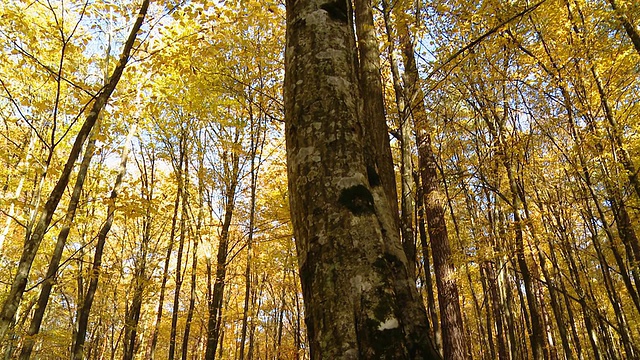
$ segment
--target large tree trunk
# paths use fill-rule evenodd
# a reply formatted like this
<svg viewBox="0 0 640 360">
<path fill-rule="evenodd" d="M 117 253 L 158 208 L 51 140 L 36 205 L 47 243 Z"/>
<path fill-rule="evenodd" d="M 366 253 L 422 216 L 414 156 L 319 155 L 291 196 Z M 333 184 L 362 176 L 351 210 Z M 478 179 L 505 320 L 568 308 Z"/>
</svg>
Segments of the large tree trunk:
<svg viewBox="0 0 640 360">
<path fill-rule="evenodd" d="M 67 186 L 70 176 L 84 143 L 119 81 L 128 61 L 138 32 L 141 27 L 149 5 L 149 0 L 144 0 L 135 22 L 125 43 L 117 65 L 107 83 L 97 95 L 84 123 L 76 136 L 70 152 L 61 174 L 42 210 L 34 230 L 26 240 L 23 250 L 10 291 L 3 304 L 0 314 L 0 340 L 3 338 L 14 318 L 24 292 L 32 265 L 39 247 L 50 224 L 54 213 Z"/>
<path fill-rule="evenodd" d="M 287 4 L 287 43 L 285 61 L 285 112 L 290 205 L 305 305 L 311 359 L 439 359 L 428 335 L 427 317 L 407 268 L 407 260 L 400 242 L 396 211 L 385 191 L 379 170 L 368 166 L 365 149 L 372 140 L 369 128 L 359 114 L 358 107 L 362 101 L 357 86 L 354 36 L 350 5 L 347 1 L 289 0 Z"/>
</svg>

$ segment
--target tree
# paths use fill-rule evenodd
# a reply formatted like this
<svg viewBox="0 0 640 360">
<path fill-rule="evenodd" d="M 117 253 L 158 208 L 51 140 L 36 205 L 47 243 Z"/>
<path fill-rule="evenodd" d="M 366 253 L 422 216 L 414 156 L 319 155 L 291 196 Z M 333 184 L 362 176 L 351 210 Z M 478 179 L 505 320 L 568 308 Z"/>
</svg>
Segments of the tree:
<svg viewBox="0 0 640 360">
<path fill-rule="evenodd" d="M 358 109 L 366 99 L 361 97 L 356 80 L 357 73 L 351 7 L 348 2 L 323 2 L 315 0 L 287 1 L 287 43 L 285 59 L 285 113 L 290 204 L 307 319 L 311 358 L 434 359 L 440 358 L 427 335 L 427 317 L 407 268 L 407 260 L 400 243 L 396 213 L 384 191 L 378 169 L 367 167 L 365 149 L 373 137 Z"/>
<path fill-rule="evenodd" d="M 135 22 L 125 43 L 117 65 L 114 69 L 107 83 L 96 96 L 86 119 L 77 135 L 62 172 L 55 186 L 51 192 L 38 218 L 38 222 L 32 232 L 28 232 L 25 244 L 15 277 L 13 281 L 10 293 L 4 302 L 0 316 L 0 340 L 4 337 L 15 315 L 23 295 L 34 258 L 47 230 L 66 187 L 69 181 L 70 176 L 85 141 L 88 137 L 100 114 L 114 90 L 126 66 L 139 30 L 141 27 L 149 5 L 149 0 L 143 2 Z"/>
<path fill-rule="evenodd" d="M 114 220 L 116 208 L 115 203 L 124 177 L 126 173 L 126 169 L 131 140 L 134 135 L 137 128 L 137 124 L 133 124 L 130 129 L 124 144 L 121 158 L 120 167 L 108 200 L 107 218 L 101 228 L 97 236 L 97 242 L 92 265 L 90 272 L 90 280 L 86 292 L 83 296 L 83 300 L 82 304 L 77 311 L 77 317 L 78 329 L 74 340 L 73 351 L 72 355 L 74 360 L 81 360 L 85 358 L 84 346 L 89 320 L 89 318 L 100 276 L 102 264 L 102 259 L 107 238 L 112 226 Z"/>
</svg>

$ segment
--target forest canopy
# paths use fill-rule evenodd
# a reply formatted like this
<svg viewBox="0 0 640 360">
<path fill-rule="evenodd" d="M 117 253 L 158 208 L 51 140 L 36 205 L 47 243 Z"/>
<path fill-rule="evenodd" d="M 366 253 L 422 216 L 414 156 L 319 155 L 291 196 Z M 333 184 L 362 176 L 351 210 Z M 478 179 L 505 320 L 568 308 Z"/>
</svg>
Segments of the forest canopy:
<svg viewBox="0 0 640 360">
<path fill-rule="evenodd" d="M 188 0 L 13 0 L 0 3 L 0 348 L 2 358 L 39 359 L 316 359 L 351 358 L 374 359 L 634 359 L 640 357 L 640 158 L 640 2 L 629 0 L 458 1 L 348 0 L 226 1 Z"/>
</svg>

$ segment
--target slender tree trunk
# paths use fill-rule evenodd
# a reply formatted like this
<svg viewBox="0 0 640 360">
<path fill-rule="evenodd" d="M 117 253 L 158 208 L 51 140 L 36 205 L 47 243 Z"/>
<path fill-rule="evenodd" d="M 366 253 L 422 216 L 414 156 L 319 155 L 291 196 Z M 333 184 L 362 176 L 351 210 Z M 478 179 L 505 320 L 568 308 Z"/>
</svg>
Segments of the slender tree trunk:
<svg viewBox="0 0 640 360">
<path fill-rule="evenodd" d="M 430 135 L 426 135 L 418 146 L 419 156 L 419 165 L 424 195 L 425 214 L 427 219 L 429 237 L 431 241 L 431 246 L 438 291 L 438 299 L 443 341 L 443 354 L 445 359 L 466 359 L 464 348 L 464 333 L 457 285 L 455 275 L 456 271 L 452 261 L 452 253 L 449 244 L 445 218 L 443 195 L 438 190 L 435 158 L 431 151 Z"/>
<path fill-rule="evenodd" d="M 534 293 L 533 280 L 529 266 L 526 260 L 524 241 L 523 220 L 520 215 L 521 207 L 521 200 L 518 194 L 518 189 L 511 166 L 505 158 L 505 165 L 509 179 L 509 184 L 512 194 L 513 214 L 515 231 L 516 249 L 517 252 L 516 257 L 519 270 L 522 277 L 529 314 L 531 318 L 530 339 L 534 360 L 543 359 L 544 355 L 545 342 L 543 333 L 544 329 L 539 304 Z"/>
<path fill-rule="evenodd" d="M 611 6 L 614 11 L 616 16 L 622 25 L 633 44 L 635 49 L 640 56 L 640 35 L 635 27 L 629 20 L 621 10 L 615 0 L 608 0 Z"/>
<path fill-rule="evenodd" d="M 598 237 L 596 221 L 594 216 L 591 216 L 590 230 L 592 233 L 593 244 L 596 252 L 605 284 L 607 294 L 615 314 L 619 329 L 618 332 L 620 334 L 623 347 L 628 358 L 634 358 L 635 356 L 631 343 L 630 334 L 626 319 L 621 307 L 620 298 L 610 273 L 610 267 L 604 255 L 601 243 Z M 601 217 L 601 221 L 603 218 L 599 204 L 596 204 L 596 208 Z M 605 232 L 610 232 L 605 229 Z M 611 236 L 609 233 L 607 236 Z"/>
<path fill-rule="evenodd" d="M 503 323 L 502 305 L 497 291 L 498 283 L 492 264 L 486 262 L 486 272 L 489 284 L 489 295 L 491 299 L 491 306 L 496 327 L 498 343 L 498 358 L 501 360 L 508 360 L 510 356 L 509 356 L 506 338 L 506 334 Z"/>
<path fill-rule="evenodd" d="M 27 282 L 33 261 L 52 219 L 54 213 L 66 189 L 72 171 L 84 144 L 99 116 L 114 90 L 126 66 L 138 32 L 141 27 L 149 5 L 149 0 L 144 0 L 135 22 L 125 43 L 117 65 L 107 83 L 97 95 L 86 119 L 76 137 L 60 176 L 49 196 L 39 216 L 38 221 L 34 229 L 25 240 L 25 244 L 10 291 L 3 304 L 0 314 L 0 340 L 4 337 L 14 317 L 22 298 Z"/>
<path fill-rule="evenodd" d="M 78 309 L 77 315 L 78 323 L 78 330 L 74 342 L 72 356 L 73 360 L 80 360 L 84 359 L 84 345 L 89 321 L 89 317 L 94 298 L 97 288 L 101 270 L 102 257 L 108 234 L 112 226 L 115 215 L 115 202 L 124 177 L 126 173 L 126 167 L 131 140 L 136 130 L 135 123 L 130 129 L 125 142 L 121 157 L 120 167 L 112 190 L 109 198 L 106 221 L 101 228 L 99 232 L 92 266 L 89 285 L 82 304 Z"/>
<path fill-rule="evenodd" d="M 11 228 L 11 226 L 15 212 L 15 203 L 12 202 L 9 206 L 9 210 L 7 212 L 6 220 L 3 231 L 0 235 L 0 257 L 4 256 L 4 242 Z M 31 131 L 29 134 L 29 142 L 23 159 L 21 159 L 16 168 L 21 170 L 21 168 L 28 169 L 31 163 L 32 153 L 35 146 L 37 136 Z M 14 193 L 7 198 L 15 199 L 19 199 L 26 177 L 27 176 L 23 176 L 18 183 L 13 192 Z M 7 195 L 3 192 L 3 196 Z"/>
<path fill-rule="evenodd" d="M 179 238 L 178 251 L 176 261 L 176 276 L 173 302 L 168 359 L 170 360 L 174 359 L 177 346 L 177 334 L 178 320 L 180 309 L 180 297 L 181 287 L 184 280 L 184 273 L 182 269 L 182 260 L 187 234 L 188 204 L 188 174 L 189 164 L 188 159 L 187 130 L 183 129 L 181 141 L 182 146 L 179 151 L 184 166 L 182 176 L 180 180 L 182 182 L 181 211 L 179 230 Z"/>
<path fill-rule="evenodd" d="M 545 355 L 544 350 L 546 346 L 545 330 L 540 305 L 537 300 L 533 281 L 534 277 L 527 261 L 524 243 L 524 221 L 522 217 L 523 207 L 523 195 L 519 189 L 516 177 L 516 171 L 512 159 L 507 155 L 509 150 L 506 145 L 504 138 L 505 134 L 504 123 L 508 114 L 506 106 L 503 114 L 499 114 L 495 108 L 483 102 L 482 96 L 472 91 L 471 95 L 478 102 L 474 105 L 487 126 L 495 144 L 496 150 L 496 159 L 500 161 L 506 172 L 511 198 L 510 206 L 512 211 L 516 256 L 516 263 L 523 283 L 524 293 L 526 300 L 527 309 L 523 309 L 534 360 L 541 360 Z"/>
<path fill-rule="evenodd" d="M 189 303 L 187 313 L 185 324 L 185 328 L 183 337 L 182 348 L 182 355 L 181 359 L 187 359 L 188 347 L 191 325 L 194 313 L 195 307 L 196 288 L 197 284 L 196 282 L 197 274 L 197 253 L 199 238 L 196 236 L 194 239 L 194 244 L 192 254 L 191 284 Z M 200 227 L 198 224 L 198 228 Z"/>
<path fill-rule="evenodd" d="M 298 292 L 298 287 L 296 283 L 295 290 L 294 299 L 296 312 L 295 313 L 296 319 L 295 323 L 294 336 L 294 360 L 301 360 L 301 347 L 302 343 L 301 328 L 301 314 L 302 310 L 300 304 Z"/>
<path fill-rule="evenodd" d="M 255 332 L 257 324 L 256 325 L 255 316 L 260 313 L 261 309 L 263 294 L 263 287 L 266 280 L 266 274 L 264 274 L 261 281 L 259 282 L 256 276 L 256 283 L 254 283 L 254 289 L 260 288 L 259 292 L 254 290 L 253 295 L 252 301 L 255 306 L 255 310 L 254 314 L 257 314 L 251 319 L 251 323 L 249 337 L 249 345 L 247 357 L 248 360 L 252 360 L 254 352 L 255 346 Z"/>
<path fill-rule="evenodd" d="M 281 354 L 282 336 L 284 325 L 284 314 L 286 310 L 287 303 L 286 302 L 286 285 L 285 287 L 288 272 L 285 268 L 283 272 L 282 285 L 282 290 L 280 296 L 280 303 L 278 309 L 277 327 L 276 338 L 275 354 L 275 359 L 281 359 Z M 287 257 L 284 263 L 288 262 L 288 255 Z"/>
<path fill-rule="evenodd" d="M 400 227 L 401 231 L 403 248 L 407 256 L 408 264 L 408 269 L 412 277 L 416 278 L 416 262 L 417 256 L 416 241 L 414 233 L 415 197 L 416 190 L 413 175 L 413 171 L 411 129 L 409 121 L 409 112 L 406 106 L 404 90 L 401 83 L 401 79 L 399 69 L 399 61 L 396 55 L 394 43 L 395 43 L 394 35 L 391 24 L 391 16 L 388 4 L 383 0 L 383 17 L 387 34 L 388 48 L 395 98 L 398 111 L 399 132 L 398 136 L 400 141 L 401 151 L 401 208 Z"/>
<path fill-rule="evenodd" d="M 327 3 L 316 0 L 287 1 L 287 44 L 285 60 L 285 113 L 290 204 L 305 304 L 311 359 L 439 359 L 438 355 L 428 336 L 427 316 L 407 269 L 407 259 L 400 242 L 396 206 L 386 193 L 380 169 L 372 168 L 366 157 L 376 153 L 366 149 L 374 140 L 368 133 L 373 129 L 360 116 L 358 105 L 361 101 L 356 78 L 355 44 L 350 3 L 341 1 Z M 381 139 L 387 134 L 376 134 Z"/>
<path fill-rule="evenodd" d="M 423 194 L 423 187 L 421 186 L 419 176 L 414 173 L 414 183 L 418 184 L 416 198 L 416 205 L 418 210 L 416 219 L 418 224 L 419 235 L 422 253 L 422 259 L 424 267 L 427 301 L 427 310 L 430 321 L 430 330 L 440 354 L 443 351 L 442 334 L 436 306 L 435 293 L 431 271 L 431 257 L 430 246 L 428 242 L 428 236 L 426 228 L 426 221 L 424 213 Z"/>
<path fill-rule="evenodd" d="M 405 66 L 405 101 L 408 105 L 414 120 L 418 150 L 418 163 L 421 180 L 424 209 L 432 252 L 437 285 L 442 333 L 444 358 L 454 360 L 467 358 L 465 351 L 465 334 L 459 300 L 458 288 L 455 277 L 456 270 L 453 264 L 446 223 L 444 197 L 440 192 L 437 177 L 437 168 L 435 156 L 432 151 L 431 138 L 427 130 L 427 117 L 423 102 L 424 96 L 418 82 L 419 77 L 414 53 L 414 49 L 406 22 L 400 21 L 398 30 L 402 48 L 402 53 Z"/>
<path fill-rule="evenodd" d="M 125 328 L 123 360 L 131 360 L 135 356 L 137 332 L 142 309 L 144 292 L 149 279 L 146 273 L 146 266 L 149 244 L 151 241 L 151 229 L 153 224 L 152 207 L 152 202 L 154 199 L 155 177 L 155 154 L 151 154 L 149 169 L 143 154 L 143 166 L 138 165 L 141 174 L 141 191 L 145 205 L 145 213 L 142 223 L 142 237 L 135 264 L 133 295 L 131 306 L 127 310 L 125 320 Z"/>
<path fill-rule="evenodd" d="M 217 256 L 216 273 L 212 295 L 208 305 L 209 316 L 207 332 L 208 336 L 205 357 L 206 360 L 214 360 L 220 335 L 220 331 L 226 274 L 227 270 L 227 263 L 229 236 L 230 227 L 235 207 L 235 196 L 238 183 L 239 173 L 239 155 L 235 152 L 224 159 L 225 163 L 230 163 L 230 171 L 227 172 L 227 183 L 224 190 L 225 202 L 225 209 L 219 241 Z"/>
<path fill-rule="evenodd" d="M 159 328 L 162 318 L 164 306 L 164 299 L 166 291 L 166 286 L 169 275 L 169 268 L 171 256 L 173 249 L 177 225 L 177 221 L 181 198 L 183 191 L 183 165 L 184 157 L 181 153 L 179 156 L 176 172 L 178 186 L 173 208 L 173 213 L 167 251 L 164 260 L 164 267 L 159 296 L 157 313 L 151 337 L 150 349 L 149 347 L 147 358 L 154 359 L 157 345 Z"/>
<path fill-rule="evenodd" d="M 245 288 L 241 334 L 239 356 L 240 360 L 244 360 L 245 346 L 248 324 L 248 314 L 250 309 L 251 287 L 251 283 L 252 251 L 255 221 L 256 193 L 257 182 L 262 152 L 262 147 L 265 141 L 260 141 L 260 137 L 262 132 L 261 118 L 258 118 L 257 124 L 254 124 L 255 120 L 252 113 L 250 113 L 251 140 L 250 151 L 250 198 L 249 221 L 249 229 L 247 241 L 247 257 L 245 271 Z"/>
<path fill-rule="evenodd" d="M 136 265 L 136 269 L 134 273 L 134 282 L 133 297 L 131 305 L 126 311 L 124 344 L 123 359 L 128 360 L 134 359 L 135 354 L 138 325 L 140 319 L 143 302 L 143 295 L 145 284 L 147 280 L 145 272 L 146 272 L 146 260 L 147 252 L 145 247 L 137 261 L 141 263 Z M 145 238 L 143 242 L 142 246 L 146 247 L 146 241 L 150 238 Z"/>
<path fill-rule="evenodd" d="M 599 76 L 596 71 L 595 67 L 592 65 L 590 70 L 597 87 L 602 109 L 604 110 L 604 114 L 610 128 L 609 134 L 615 147 L 616 158 L 623 166 L 626 171 L 629 182 L 635 191 L 637 198 L 640 199 L 640 180 L 638 177 L 638 170 L 632 160 L 630 155 L 625 146 L 620 127 L 611 107 L 606 93 Z M 639 246 L 636 238 L 636 247 Z"/>
<path fill-rule="evenodd" d="M 20 359 L 29 359 L 35 344 L 35 337 L 39 332 L 52 289 L 54 284 L 57 271 L 61 261 L 64 249 L 73 221 L 80 198 L 82 189 L 95 148 L 95 137 L 93 136 L 87 145 L 78 173 L 66 214 L 63 227 L 58 235 L 57 241 L 47 270 L 47 274 L 40 293 L 32 320 L 20 355 Z"/>
</svg>

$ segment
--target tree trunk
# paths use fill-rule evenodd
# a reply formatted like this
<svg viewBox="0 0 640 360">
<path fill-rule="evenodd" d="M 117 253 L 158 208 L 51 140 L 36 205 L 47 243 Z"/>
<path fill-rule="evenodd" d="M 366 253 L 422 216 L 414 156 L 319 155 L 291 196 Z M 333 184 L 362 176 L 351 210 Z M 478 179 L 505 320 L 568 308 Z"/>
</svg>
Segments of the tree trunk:
<svg viewBox="0 0 640 360">
<path fill-rule="evenodd" d="M 173 208 L 173 213 L 167 250 L 164 260 L 164 267 L 159 296 L 157 313 L 151 337 L 152 338 L 148 352 L 147 358 L 154 359 L 157 344 L 159 328 L 162 318 L 164 306 L 164 300 L 166 289 L 166 285 L 169 275 L 169 266 L 175 238 L 179 208 L 183 190 L 182 172 L 184 167 L 184 157 L 180 153 L 178 161 L 177 168 L 175 169 L 178 182 L 178 186 Z"/>
<path fill-rule="evenodd" d="M 124 146 L 121 157 L 120 167 L 112 190 L 108 201 L 107 218 L 99 232 L 92 267 L 90 273 L 90 282 L 82 304 L 78 309 L 77 313 L 78 325 L 78 330 L 75 337 L 72 354 L 72 360 L 84 360 L 84 346 L 89 319 L 91 309 L 98 284 L 101 270 L 102 257 L 107 237 L 113 223 L 115 215 L 115 202 L 124 177 L 126 173 L 126 167 L 131 140 L 136 130 L 136 125 L 134 124 L 129 131 Z"/>
<path fill-rule="evenodd" d="M 431 334 L 434 338 L 436 346 L 440 353 L 443 351 L 442 334 L 436 306 L 435 293 L 431 271 L 431 254 L 426 227 L 426 221 L 424 213 L 423 189 L 418 174 L 414 174 L 414 183 L 418 184 L 416 197 L 417 215 L 417 222 L 422 253 L 422 260 L 424 264 L 424 269 L 427 300 L 427 311 L 429 316 L 431 327 L 430 325 Z"/>
<path fill-rule="evenodd" d="M 185 324 L 185 328 L 183 337 L 182 348 L 182 354 L 181 359 L 187 359 L 188 347 L 191 325 L 195 308 L 196 287 L 197 269 L 197 253 L 199 238 L 196 236 L 194 240 L 194 244 L 192 252 L 191 286 L 189 302 Z"/>
<path fill-rule="evenodd" d="M 452 253 L 449 244 L 444 211 L 443 196 L 438 190 L 435 158 L 431 150 L 430 136 L 426 135 L 418 146 L 419 156 L 419 165 L 424 195 L 424 205 L 428 231 L 430 239 L 438 292 L 438 299 L 443 341 L 443 354 L 445 359 L 466 359 L 464 348 L 464 335 L 458 291 L 455 276 L 456 271 L 452 261 Z"/>
<path fill-rule="evenodd" d="M 3 304 L 0 314 L 0 339 L 4 338 L 9 326 L 14 318 L 26 286 L 33 261 L 52 219 L 54 213 L 64 193 L 76 161 L 89 134 L 119 81 L 128 61 L 138 32 L 142 24 L 148 8 L 149 0 L 144 0 L 135 22 L 125 43 L 117 65 L 107 83 L 97 95 L 89 113 L 84 123 L 76 136 L 68 157 L 58 181 L 52 190 L 39 217 L 38 221 L 33 231 L 25 241 L 24 247 L 10 291 Z"/>
<path fill-rule="evenodd" d="M 141 191 L 145 205 L 145 213 L 142 224 L 142 237 L 135 264 L 135 268 L 133 282 L 133 297 L 131 305 L 127 310 L 125 318 L 125 330 L 123 360 L 129 360 L 134 359 L 136 347 L 137 331 L 142 309 L 144 291 L 149 280 L 146 273 L 146 267 L 149 244 L 151 240 L 151 228 L 153 223 L 152 208 L 152 202 L 154 199 L 155 177 L 155 153 L 151 154 L 149 168 L 142 152 L 142 167 L 138 165 L 141 175 Z"/>
<path fill-rule="evenodd" d="M 401 42 L 403 59 L 405 64 L 405 101 L 414 120 L 418 150 L 418 166 L 421 179 L 424 209 L 432 252 L 438 292 L 444 358 L 453 360 L 466 359 L 465 348 L 465 336 L 457 286 L 455 276 L 456 271 L 453 264 L 445 218 L 444 197 L 440 192 L 437 177 L 437 170 L 436 160 L 432 150 L 431 137 L 427 130 L 428 121 L 423 101 L 424 95 L 418 84 L 419 77 L 414 52 L 407 23 L 399 20 L 399 38 Z"/>
<path fill-rule="evenodd" d="M 635 49 L 640 56 L 640 35 L 633 24 L 632 24 L 621 10 L 615 0 L 608 0 L 611 6 L 614 11 L 616 16 L 622 25 L 633 44 Z"/>
<path fill-rule="evenodd" d="M 227 270 L 227 263 L 229 236 L 229 232 L 235 206 L 235 198 L 239 175 L 239 155 L 234 152 L 229 155 L 230 159 L 226 157 L 223 160 L 226 164 L 231 163 L 230 168 L 227 172 L 227 183 L 224 190 L 225 204 L 225 209 L 219 241 L 217 256 L 216 273 L 212 295 L 208 304 L 208 316 L 207 341 L 205 357 L 206 360 L 211 360 L 215 359 L 216 350 L 218 346 L 218 342 L 220 335 L 220 331 L 226 274 Z"/>
<path fill-rule="evenodd" d="M 64 249 L 75 215 L 88 169 L 95 150 L 95 137 L 92 137 L 87 145 L 78 173 L 66 214 L 63 227 L 58 235 L 57 241 L 47 270 L 47 274 L 40 293 L 31 323 L 20 354 L 20 359 L 29 359 L 35 344 L 35 337 L 39 332 L 52 289 L 55 281 L 56 274 L 61 261 Z"/>
<path fill-rule="evenodd" d="M 250 147 L 250 194 L 249 225 L 247 243 L 247 257 L 245 271 L 245 288 L 241 334 L 239 356 L 240 360 L 244 360 L 245 346 L 248 324 L 248 316 L 252 291 L 251 286 L 252 252 L 255 221 L 256 191 L 258 176 L 262 155 L 262 149 L 265 141 L 260 141 L 261 132 L 263 132 L 261 118 L 259 117 L 256 125 L 253 113 L 250 113 L 251 142 Z"/>
<path fill-rule="evenodd" d="M 179 180 L 181 182 L 182 190 L 181 211 L 179 229 L 179 238 L 178 251 L 176 261 L 176 268 L 174 296 L 173 300 L 172 317 L 170 334 L 168 360 L 174 360 L 177 344 L 177 334 L 178 320 L 180 308 L 180 297 L 181 287 L 184 280 L 184 272 L 182 269 L 182 259 L 187 235 L 188 203 L 188 174 L 189 164 L 188 159 L 187 130 L 182 129 L 181 142 L 181 146 L 179 150 L 179 154 L 182 158 L 182 163 L 184 166 L 183 171 Z"/>
<path fill-rule="evenodd" d="M 363 131 L 368 139 L 364 143 L 364 159 L 369 173 L 375 173 L 391 207 L 393 214 L 398 214 L 395 175 L 387 128 L 380 70 L 380 60 L 379 43 L 375 33 L 372 4 L 372 0 L 354 0 L 355 8 L 355 22 L 359 60 L 357 71 L 361 99 Z M 394 216 L 395 226 L 398 227 L 398 219 Z M 345 16 L 350 11 L 347 5 Z"/>
<path fill-rule="evenodd" d="M 362 100 L 357 90 L 355 45 L 350 5 L 347 1 L 287 0 L 287 44 L 285 60 L 285 111 L 290 203 L 304 298 L 311 359 L 439 359 L 428 335 L 427 317 L 407 268 L 407 260 L 400 242 L 396 209 L 384 188 L 379 169 L 368 167 L 366 147 L 374 140 L 368 137 L 371 129 L 359 115 L 358 107 Z"/>
<path fill-rule="evenodd" d="M 4 251 L 4 243 L 12 224 L 15 212 L 15 203 L 12 202 L 9 206 L 9 210 L 7 212 L 6 220 L 3 231 L 0 234 L 0 257 L 5 256 Z M 32 155 L 35 145 L 37 136 L 33 131 L 29 131 L 29 142 L 23 159 L 21 159 L 16 167 L 18 169 L 22 168 L 27 169 L 30 167 Z M 20 180 L 13 193 L 7 198 L 14 199 L 19 199 L 25 182 L 26 176 L 23 176 Z M 6 192 L 3 191 L 2 197 L 6 196 Z M 9 187 L 6 183 L 3 188 Z"/>
<path fill-rule="evenodd" d="M 400 227 L 401 231 L 403 248 L 407 256 L 408 264 L 408 269 L 413 278 L 417 278 L 416 271 L 416 260 L 417 256 L 416 241 L 414 233 L 414 223 L 416 190 L 413 175 L 414 168 L 413 163 L 411 133 L 411 129 L 409 119 L 409 113 L 405 99 L 405 93 L 401 83 L 401 79 L 399 69 L 399 61 L 396 55 L 395 48 L 395 39 L 391 24 L 391 16 L 389 7 L 386 1 L 382 1 L 383 15 L 388 44 L 388 53 L 390 62 L 393 86 L 398 114 L 399 138 L 401 149 L 401 208 Z"/>
</svg>

